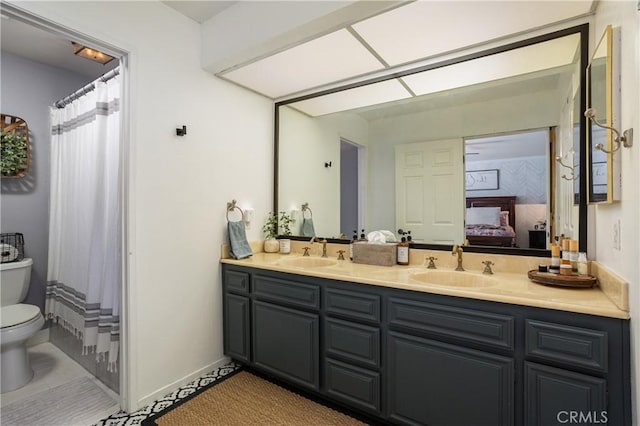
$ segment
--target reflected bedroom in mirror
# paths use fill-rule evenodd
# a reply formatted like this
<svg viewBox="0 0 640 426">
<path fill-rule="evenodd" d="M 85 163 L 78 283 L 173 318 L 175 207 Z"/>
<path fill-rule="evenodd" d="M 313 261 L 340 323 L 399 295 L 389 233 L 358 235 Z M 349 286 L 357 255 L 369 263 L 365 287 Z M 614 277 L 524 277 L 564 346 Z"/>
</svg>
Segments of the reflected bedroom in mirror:
<svg viewBox="0 0 640 426">
<path fill-rule="evenodd" d="M 548 249 L 555 239 L 565 235 L 586 244 L 586 197 L 582 196 L 585 186 L 580 174 L 584 166 L 586 136 L 583 112 L 587 25 L 582 25 L 443 63 L 428 64 L 368 82 L 276 103 L 277 165 L 275 187 L 277 211 L 300 211 L 303 203 L 312 204 L 315 233 L 321 237 L 350 239 L 355 230 L 410 230 L 417 247 L 450 249 L 451 245 L 463 243 L 489 251 L 517 254 Z M 293 235 L 304 236 L 301 220 L 294 224 Z"/>
</svg>

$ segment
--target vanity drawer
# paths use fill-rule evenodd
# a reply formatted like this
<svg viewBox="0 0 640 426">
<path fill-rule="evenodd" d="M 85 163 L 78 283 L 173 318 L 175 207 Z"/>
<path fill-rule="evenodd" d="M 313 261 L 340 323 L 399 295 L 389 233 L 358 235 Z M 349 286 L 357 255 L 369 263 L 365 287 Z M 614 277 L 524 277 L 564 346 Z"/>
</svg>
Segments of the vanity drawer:
<svg viewBox="0 0 640 426">
<path fill-rule="evenodd" d="M 607 332 L 533 320 L 525 320 L 525 331 L 526 341 L 525 352 L 527 356 L 559 362 L 568 366 L 579 366 L 600 372 L 608 372 L 608 337 Z"/>
<path fill-rule="evenodd" d="M 291 281 L 258 275 L 254 275 L 253 282 L 253 293 L 258 299 L 270 301 L 292 306 L 319 310 L 320 304 L 320 287 L 316 285 L 307 284 Z"/>
<path fill-rule="evenodd" d="M 353 406 L 369 412 L 378 413 L 381 411 L 381 388 L 380 373 L 367 370 L 327 358 L 325 362 L 325 374 L 326 392 L 329 396 Z"/>
<path fill-rule="evenodd" d="M 326 302 L 325 311 L 330 314 L 333 314 L 353 319 L 373 322 L 379 325 L 381 316 L 380 311 L 380 296 L 350 291 L 331 288 L 327 288 L 325 295 Z"/>
<path fill-rule="evenodd" d="M 226 270 L 224 277 L 225 283 L 225 287 L 226 291 L 243 294 L 245 295 L 249 293 L 249 284 L 250 280 L 249 273 L 230 270 Z"/>
<path fill-rule="evenodd" d="M 336 357 L 361 364 L 367 367 L 380 368 L 380 328 L 351 323 L 337 319 L 327 318 L 325 321 L 325 346 L 327 355 Z"/>
<path fill-rule="evenodd" d="M 441 305 L 392 297 L 388 303 L 389 325 L 393 326 L 449 337 L 468 342 L 473 342 L 502 349 L 514 350 L 514 316 L 496 314 L 462 308 Z"/>
</svg>

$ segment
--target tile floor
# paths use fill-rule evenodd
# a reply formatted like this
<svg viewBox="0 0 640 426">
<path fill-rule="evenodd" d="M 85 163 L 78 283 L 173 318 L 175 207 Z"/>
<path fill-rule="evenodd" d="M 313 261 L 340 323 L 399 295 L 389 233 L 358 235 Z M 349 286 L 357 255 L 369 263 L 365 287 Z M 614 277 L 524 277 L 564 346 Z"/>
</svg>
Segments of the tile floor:
<svg viewBox="0 0 640 426">
<path fill-rule="evenodd" d="M 3 407 L 30 397 L 37 393 L 59 386 L 79 378 L 88 377 L 115 401 L 111 416 L 105 417 L 104 411 L 100 413 L 88 413 L 86 426 L 93 424 L 97 426 L 119 426 L 138 425 L 145 419 L 152 416 L 166 408 L 185 398 L 205 386 L 238 369 L 240 365 L 233 362 L 214 371 L 184 386 L 134 413 L 129 414 L 119 410 L 119 396 L 92 375 L 53 344 L 46 342 L 29 348 L 29 353 L 34 374 L 33 378 L 29 384 L 15 391 L 0 395 L 0 405 Z M 52 426 L 50 425 L 28 425 L 32 426 Z M 58 408 L 64 411 L 64 406 Z"/>
<path fill-rule="evenodd" d="M 29 348 L 29 354 L 34 374 L 33 379 L 25 386 L 12 392 L 3 393 L 0 397 L 0 406 L 4 407 L 14 402 L 18 402 L 35 394 L 69 382 L 78 378 L 87 377 L 91 379 L 99 387 L 113 399 L 114 403 L 113 409 L 108 411 L 116 412 L 119 411 L 119 396 L 95 378 L 88 372 L 51 343 L 47 342 Z M 97 418 L 87 417 L 92 420 L 88 420 L 89 424 L 96 422 L 104 417 L 104 413 L 96 413 Z M 59 408 L 64 411 L 64 406 Z"/>
</svg>

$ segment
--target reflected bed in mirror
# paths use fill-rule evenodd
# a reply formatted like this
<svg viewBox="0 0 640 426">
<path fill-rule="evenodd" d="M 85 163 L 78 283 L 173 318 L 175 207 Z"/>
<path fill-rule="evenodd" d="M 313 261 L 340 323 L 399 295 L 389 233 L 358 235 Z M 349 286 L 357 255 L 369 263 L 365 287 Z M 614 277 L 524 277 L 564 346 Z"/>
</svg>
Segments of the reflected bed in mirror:
<svg viewBox="0 0 640 426">
<path fill-rule="evenodd" d="M 315 234 L 325 237 L 351 236 L 354 230 L 410 230 L 418 247 L 447 249 L 468 239 L 465 220 L 469 198 L 513 197 L 512 227 L 515 235 L 505 235 L 502 241 L 471 238 L 469 250 L 519 254 L 547 254 L 539 249 L 532 249 L 528 230 L 544 231 L 544 248 L 556 236 L 564 235 L 579 240 L 582 252 L 586 250 L 586 201 L 584 180 L 578 178 L 584 174 L 585 118 L 574 114 L 585 105 L 584 85 L 588 26 L 582 25 L 443 63 L 437 63 L 325 92 L 276 103 L 276 160 L 274 210 L 291 211 L 307 201 L 314 206 Z M 480 141 L 514 140 L 536 132 L 544 135 L 543 146 L 535 153 L 517 152 L 508 158 L 503 155 L 516 145 L 496 150 L 497 157 L 473 160 L 474 153 L 489 148 Z M 576 180 L 567 181 L 559 177 L 555 159 L 559 154 L 576 166 Z M 301 236 L 300 222 L 292 233 Z M 470 178 L 479 180 L 473 187 L 468 187 Z"/>
</svg>

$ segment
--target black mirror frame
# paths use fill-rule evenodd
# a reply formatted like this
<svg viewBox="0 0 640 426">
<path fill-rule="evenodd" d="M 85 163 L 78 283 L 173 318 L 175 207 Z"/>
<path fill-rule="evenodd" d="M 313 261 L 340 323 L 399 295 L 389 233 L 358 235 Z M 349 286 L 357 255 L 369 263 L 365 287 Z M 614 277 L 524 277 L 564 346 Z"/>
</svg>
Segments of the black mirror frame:
<svg viewBox="0 0 640 426">
<path fill-rule="evenodd" d="M 488 56 L 574 34 L 580 34 L 580 99 L 581 111 L 586 110 L 586 71 L 589 60 L 588 50 L 589 38 L 589 24 L 585 23 L 539 36 L 447 60 L 358 82 L 274 103 L 274 166 L 273 211 L 278 212 L 279 156 L 279 107 L 305 100 L 341 91 L 355 88 L 421 72 L 431 70 Z M 579 225 L 578 238 L 580 251 L 587 252 L 587 182 L 583 177 L 587 176 L 587 149 L 586 136 L 587 128 L 586 117 L 581 113 L 580 124 L 580 144 L 579 189 L 580 193 L 579 202 Z M 466 246 L 465 251 L 471 252 L 546 257 L 550 257 L 550 250 L 491 247 L 487 246 Z M 443 250 L 451 251 L 452 246 L 444 245 L 413 243 L 412 247 L 418 249 Z M 348 244 L 349 240 L 339 239 L 329 239 L 329 243 L 337 243 Z M 304 237 L 286 236 L 290 239 L 302 241 L 309 239 Z"/>
</svg>

